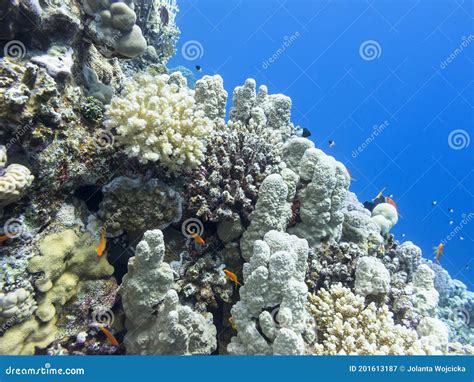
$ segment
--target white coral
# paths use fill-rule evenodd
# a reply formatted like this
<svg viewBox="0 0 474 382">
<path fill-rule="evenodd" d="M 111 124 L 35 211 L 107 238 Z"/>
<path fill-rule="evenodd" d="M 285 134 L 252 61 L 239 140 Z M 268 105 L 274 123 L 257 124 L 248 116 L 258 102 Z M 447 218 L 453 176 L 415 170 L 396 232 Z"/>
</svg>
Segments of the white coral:
<svg viewBox="0 0 474 382">
<path fill-rule="evenodd" d="M 4 174 L 0 176 L 0 208 L 17 201 L 24 195 L 27 189 L 33 182 L 34 178 L 27 167 L 19 164 L 12 164 L 3 170 Z M 6 158 L 0 158 L 2 162 L 6 162 Z"/>
<path fill-rule="evenodd" d="M 194 311 L 190 307 L 181 305 L 177 293 L 172 288 L 174 278 L 172 270 L 168 263 L 163 262 L 165 248 L 162 231 L 158 230 L 144 232 L 144 238 L 137 246 L 134 257 L 129 260 L 128 272 L 124 277 L 120 290 L 126 318 L 126 325 L 128 330 L 125 340 L 127 351 L 132 354 L 210 354 L 217 348 L 216 329 L 212 322 L 212 314 L 208 313 L 203 315 Z"/>
<path fill-rule="evenodd" d="M 365 306 L 363 297 L 354 295 L 351 291 L 340 284 L 332 285 L 330 290 L 322 289 L 315 295 L 310 295 L 308 309 L 315 318 L 321 341 L 310 350 L 316 354 L 332 355 L 343 354 L 372 355 L 405 355 L 440 354 L 440 343 L 446 338 L 442 337 L 442 329 L 438 328 L 437 334 L 433 337 L 424 330 L 425 325 L 420 328 L 418 335 L 416 331 L 400 325 L 395 325 L 392 314 L 386 305 L 378 307 L 373 303 Z"/>
<path fill-rule="evenodd" d="M 439 298 L 439 294 L 434 286 L 435 272 L 426 264 L 421 264 L 416 270 L 413 275 L 413 282 L 406 287 L 407 294 L 411 295 L 411 298 L 413 305 L 415 311 L 423 316 L 433 316 L 438 305 Z"/>
<path fill-rule="evenodd" d="M 388 234 L 393 227 L 398 221 L 398 216 L 397 209 L 392 205 L 388 203 L 380 203 L 373 209 L 372 214 L 372 219 L 380 228 L 380 233 L 383 235 Z"/>
<path fill-rule="evenodd" d="M 241 241 L 242 258 L 249 260 L 252 254 L 254 242 L 263 238 L 264 234 L 271 230 L 285 231 L 289 220 L 291 216 L 291 201 L 295 194 L 298 177 L 291 169 L 284 169 L 281 174 L 272 174 L 266 177 L 262 183 L 259 190 L 259 197 L 257 201 L 255 209 L 250 216 L 251 221 L 251 225 L 243 235 Z"/>
<path fill-rule="evenodd" d="M 338 241 L 342 234 L 342 225 L 344 218 L 343 210 L 346 196 L 350 181 L 348 173 L 344 165 L 317 148 L 307 148 L 300 161 L 298 172 L 302 183 L 307 185 L 296 195 L 300 202 L 300 214 L 301 222 L 288 231 L 308 240 L 311 245 L 315 245 L 324 239 L 334 239 Z M 296 156 L 292 154 L 290 163 L 297 163 Z M 293 145 L 301 153 L 301 144 Z"/>
<path fill-rule="evenodd" d="M 179 73 L 175 73 L 171 76 L 167 75 L 153 76 L 149 74 L 140 74 L 128 81 L 120 97 L 115 97 L 108 109 L 106 125 L 111 129 L 115 129 L 119 135 L 117 141 L 125 146 L 126 153 L 132 157 L 137 157 L 142 163 L 159 161 L 161 165 L 173 172 L 183 172 L 194 168 L 204 159 L 205 142 L 212 129 L 212 122 L 205 115 L 204 111 L 197 109 L 193 91 L 184 86 L 179 85 L 186 82 Z"/>
<path fill-rule="evenodd" d="M 304 281 L 307 268 L 308 244 L 306 240 L 279 231 L 270 231 L 264 236 L 264 240 L 255 240 L 254 253 L 249 262 L 243 266 L 244 285 L 239 289 L 241 300 L 234 305 L 231 311 L 237 330 L 237 336 L 233 337 L 228 347 L 229 354 L 304 354 L 304 339 L 310 329 L 310 318 L 305 308 L 308 289 Z M 264 335 L 258 330 L 259 326 Z"/>
<path fill-rule="evenodd" d="M 383 264 L 382 261 L 374 257 L 364 256 L 357 261 L 356 269 L 355 292 L 362 296 L 386 294 L 390 291 L 390 274 Z"/>
</svg>

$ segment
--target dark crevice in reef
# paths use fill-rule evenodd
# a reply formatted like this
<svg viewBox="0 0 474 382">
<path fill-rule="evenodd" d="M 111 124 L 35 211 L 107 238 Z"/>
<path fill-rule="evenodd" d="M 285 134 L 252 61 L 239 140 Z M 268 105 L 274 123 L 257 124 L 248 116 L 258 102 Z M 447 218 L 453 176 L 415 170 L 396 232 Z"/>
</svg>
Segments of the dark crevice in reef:
<svg viewBox="0 0 474 382">
<path fill-rule="evenodd" d="M 103 194 L 100 188 L 92 185 L 88 185 L 77 188 L 73 195 L 82 200 L 86 203 L 88 209 L 93 212 L 97 212 L 99 209 L 99 205 L 103 198 Z"/>
</svg>

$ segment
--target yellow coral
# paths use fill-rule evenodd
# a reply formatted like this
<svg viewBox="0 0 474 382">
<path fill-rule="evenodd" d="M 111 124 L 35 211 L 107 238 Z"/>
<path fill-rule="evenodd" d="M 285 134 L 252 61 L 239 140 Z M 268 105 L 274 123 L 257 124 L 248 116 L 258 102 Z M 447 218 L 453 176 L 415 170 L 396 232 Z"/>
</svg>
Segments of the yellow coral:
<svg viewBox="0 0 474 382">
<path fill-rule="evenodd" d="M 308 311 L 314 316 L 322 342 L 315 345 L 309 352 L 324 355 L 350 354 L 365 355 L 405 355 L 436 354 L 440 353 L 438 344 L 430 344 L 419 337 L 416 331 L 394 323 L 392 314 L 385 304 L 378 308 L 373 302 L 366 306 L 362 297 L 354 295 L 349 288 L 344 288 L 340 283 L 332 286 L 330 290 L 322 289 L 315 295 L 309 295 Z"/>
<path fill-rule="evenodd" d="M 36 281 L 35 286 L 38 291 L 37 298 L 38 308 L 32 318 L 9 329 L 0 340 L 0 354 L 34 354 L 35 347 L 43 348 L 47 346 L 55 339 L 58 332 L 56 325 L 58 313 L 67 302 L 76 295 L 80 281 L 103 278 L 112 275 L 114 269 L 108 262 L 106 256 L 98 258 L 95 252 L 96 242 L 89 233 L 78 234 L 71 228 L 66 230 L 48 235 L 42 239 L 38 246 L 40 254 L 30 259 L 28 266 L 28 271 L 34 273 L 42 273 L 42 277 Z"/>
<path fill-rule="evenodd" d="M 189 170 L 194 168 L 204 159 L 205 141 L 212 129 L 212 122 L 207 118 L 202 110 L 197 110 L 193 91 L 184 86 L 184 78 L 175 73 L 171 76 L 167 75 L 153 76 L 149 74 L 139 74 L 133 79 L 129 80 L 120 97 L 115 97 L 108 109 L 106 125 L 110 129 L 116 129 L 118 135 L 117 142 L 125 146 L 125 150 L 130 157 L 137 157 L 142 163 L 159 161 L 162 166 L 175 173 Z"/>
</svg>

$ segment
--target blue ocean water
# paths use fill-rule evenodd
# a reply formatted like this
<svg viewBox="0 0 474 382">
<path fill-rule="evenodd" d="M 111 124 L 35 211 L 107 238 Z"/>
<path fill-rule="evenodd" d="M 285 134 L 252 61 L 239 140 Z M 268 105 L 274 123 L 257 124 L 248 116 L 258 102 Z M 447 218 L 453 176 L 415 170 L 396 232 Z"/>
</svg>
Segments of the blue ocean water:
<svg viewBox="0 0 474 382">
<path fill-rule="evenodd" d="M 474 143 L 469 141 L 473 134 L 474 80 L 474 3 L 470 1 L 406 0 L 401 1 L 261 0 L 189 0 L 181 3 L 177 22 L 182 31 L 177 53 L 170 63 L 170 67 L 184 65 L 194 71 L 196 76 L 221 74 L 230 95 L 233 89 L 250 77 L 267 86 L 270 93 L 284 93 L 293 99 L 293 123 L 309 129 L 316 145 L 346 165 L 355 180 L 350 187 L 362 202 L 374 198 L 382 189 L 396 201 L 401 219 L 392 231 L 398 241 L 412 241 L 423 249 L 424 258 L 433 259 L 433 248 L 443 241 L 446 245 L 441 264 L 454 277 L 464 282 L 470 290 L 474 290 Z M 191 43 L 202 48 L 191 60 L 185 49 Z M 329 148 L 329 140 L 336 142 Z"/>
</svg>

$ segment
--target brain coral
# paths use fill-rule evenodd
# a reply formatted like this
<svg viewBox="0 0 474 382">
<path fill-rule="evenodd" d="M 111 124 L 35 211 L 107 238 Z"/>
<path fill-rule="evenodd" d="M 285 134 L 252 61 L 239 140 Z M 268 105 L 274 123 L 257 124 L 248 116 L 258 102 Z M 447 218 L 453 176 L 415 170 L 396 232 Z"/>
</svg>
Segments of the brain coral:
<svg viewBox="0 0 474 382">
<path fill-rule="evenodd" d="M 131 157 L 136 157 L 143 163 L 159 161 L 162 166 L 175 173 L 190 170 L 196 167 L 204 159 L 205 141 L 211 131 L 212 123 L 205 115 L 203 110 L 197 110 L 193 91 L 184 86 L 186 82 L 180 73 L 176 72 L 171 75 L 165 75 L 154 76 L 144 73 L 138 75 L 128 81 L 121 96 L 114 98 L 107 112 L 107 128 L 116 129 L 118 134 L 117 141 L 125 146 L 126 153 Z"/>
</svg>

